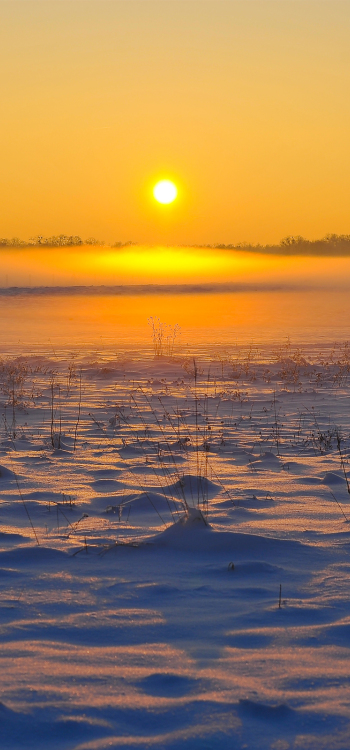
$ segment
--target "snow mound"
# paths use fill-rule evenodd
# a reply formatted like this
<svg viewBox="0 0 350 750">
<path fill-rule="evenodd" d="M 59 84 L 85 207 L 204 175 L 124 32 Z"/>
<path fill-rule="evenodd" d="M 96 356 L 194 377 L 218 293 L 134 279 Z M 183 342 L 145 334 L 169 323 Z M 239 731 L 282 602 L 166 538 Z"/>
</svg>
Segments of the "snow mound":
<svg viewBox="0 0 350 750">
<path fill-rule="evenodd" d="M 188 450 L 191 448 L 190 439 L 188 438 L 181 438 L 175 441 L 159 442 L 158 444 L 161 451 L 172 453 L 172 452 Z"/>
<path fill-rule="evenodd" d="M 173 453 L 166 452 L 162 452 L 161 456 L 155 456 L 155 460 L 159 460 L 162 464 L 166 463 L 175 465 L 175 466 L 181 463 L 186 463 L 188 459 L 187 454 L 185 456 L 178 452 L 171 452 Z"/>
<path fill-rule="evenodd" d="M 248 463 L 256 458 L 253 454 L 241 447 L 237 446 L 236 442 L 231 441 L 226 439 L 225 441 L 218 444 L 212 443 L 210 446 L 210 452 L 219 454 L 223 454 L 228 457 L 236 463 L 243 465 Z"/>
<path fill-rule="evenodd" d="M 240 498 L 237 502 L 237 508 L 256 509 L 267 508 L 272 506 L 275 504 L 274 500 L 270 497 L 266 496 L 266 497 L 259 498 L 253 493 L 252 496 L 247 498 Z"/>
<path fill-rule="evenodd" d="M 299 484 L 303 484 L 308 485 L 306 484 L 313 485 L 317 485 L 321 484 L 321 480 L 317 477 L 311 476 L 303 476 L 301 477 L 296 477 L 294 481 Z"/>
<path fill-rule="evenodd" d="M 0 481 L 3 480 L 11 480 L 15 479 L 15 475 L 14 472 L 1 465 L 0 466 Z"/>
<path fill-rule="evenodd" d="M 206 546 L 206 539 L 212 532 L 211 526 L 207 522 L 204 516 L 200 510 L 196 508 L 189 508 L 187 513 L 164 531 L 160 533 L 152 540 L 158 544 L 167 545 L 177 548 L 193 548 Z"/>
<path fill-rule="evenodd" d="M 142 492 L 115 507 L 117 511 L 119 507 L 123 512 L 123 517 L 130 512 L 134 513 L 149 514 L 158 513 L 162 515 L 166 513 L 170 514 L 170 513 L 182 511 L 184 509 L 184 505 L 180 501 L 169 499 L 160 493 L 152 492 Z"/>
<path fill-rule="evenodd" d="M 205 477 L 188 474 L 181 477 L 177 482 L 162 488 L 163 492 L 166 494 L 175 494 L 179 497 L 185 497 L 187 501 L 192 500 L 196 502 L 203 500 L 201 499 L 213 498 L 221 491 L 221 487 Z"/>
<path fill-rule="evenodd" d="M 327 472 L 322 480 L 323 484 L 332 485 L 336 484 L 340 484 L 342 485 L 346 484 L 346 482 L 345 477 L 333 472 Z"/>
<path fill-rule="evenodd" d="M 92 488 L 96 491 L 101 493 L 111 491 L 116 491 L 122 489 L 124 489 L 128 486 L 123 482 L 121 482 L 115 479 L 98 479 L 90 483 Z"/>
<path fill-rule="evenodd" d="M 33 443 L 26 438 L 17 438 L 19 439 L 10 438 L 1 442 L 2 447 L 17 451 L 29 451 L 38 450 L 39 446 Z"/>
<path fill-rule="evenodd" d="M 2 544 L 7 543 L 12 544 L 25 542 L 26 538 L 23 534 L 19 534 L 6 532 L 0 532 L 0 543 Z"/>
<path fill-rule="evenodd" d="M 251 468 L 256 469 L 260 469 L 274 471 L 280 471 L 283 465 L 281 459 L 277 456 L 271 452 L 266 452 L 257 459 L 250 461 Z"/>
<path fill-rule="evenodd" d="M 47 491 L 38 490 L 34 490 L 23 495 L 24 500 L 32 500 L 46 502 L 62 502 L 62 493 Z"/>
<path fill-rule="evenodd" d="M 299 560 L 302 554 L 315 554 L 308 547 L 297 541 L 229 531 L 218 531 L 209 524 L 200 510 L 196 508 L 189 508 L 188 514 L 148 541 L 156 545 L 163 546 L 182 551 L 193 552 L 204 554 L 215 554 L 235 560 L 242 556 L 246 560 L 248 555 L 251 562 L 256 556 L 259 560 L 267 558 L 275 564 L 276 558 L 279 564 L 287 557 L 290 561 L 293 555 Z"/>
<path fill-rule="evenodd" d="M 304 474 L 308 471 L 309 467 L 308 465 L 304 463 L 305 464 L 295 461 L 286 461 L 283 466 L 284 470 L 292 474 L 301 475 L 299 474 Z"/>
<path fill-rule="evenodd" d="M 275 705 L 266 704 L 246 699 L 239 700 L 239 709 L 253 718 L 264 719 L 279 721 L 284 721 L 287 719 L 293 718 L 295 712 L 286 704 L 283 703 Z"/>
<path fill-rule="evenodd" d="M 196 689 L 202 687 L 202 683 L 200 680 L 191 678 L 186 675 L 180 675 L 173 673 L 153 673 L 142 679 L 136 684 L 144 693 L 155 696 L 180 697 L 192 692 Z"/>
<path fill-rule="evenodd" d="M 263 460 L 278 463 L 279 463 L 280 465 L 281 461 L 280 457 L 271 452 L 265 452 L 261 455 L 260 460 Z"/>
<path fill-rule="evenodd" d="M 95 469 L 87 472 L 88 474 L 93 476 L 95 480 L 101 479 L 99 480 L 106 479 L 113 479 L 120 475 L 122 469 L 110 468 L 105 468 L 103 469 Z M 125 468 L 125 466 L 122 467 Z"/>
</svg>

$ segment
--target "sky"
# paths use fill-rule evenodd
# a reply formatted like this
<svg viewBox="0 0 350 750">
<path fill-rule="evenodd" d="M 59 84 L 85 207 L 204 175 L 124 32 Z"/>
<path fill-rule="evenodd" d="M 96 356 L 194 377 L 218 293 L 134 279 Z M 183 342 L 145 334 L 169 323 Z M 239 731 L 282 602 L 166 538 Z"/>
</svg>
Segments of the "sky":
<svg viewBox="0 0 350 750">
<path fill-rule="evenodd" d="M 316 239 L 329 232 L 349 233 L 350 163 L 349 135 L 350 129 L 350 0 L 40 0 L 1 0 L 0 5 L 1 166 L 0 175 L 0 236 L 28 238 L 35 235 L 72 234 L 113 242 L 131 240 L 144 244 L 184 244 L 253 242 L 270 243 L 292 233 Z M 162 178 L 173 179 L 179 188 L 178 199 L 170 206 L 157 205 L 152 196 L 153 183 Z"/>
</svg>

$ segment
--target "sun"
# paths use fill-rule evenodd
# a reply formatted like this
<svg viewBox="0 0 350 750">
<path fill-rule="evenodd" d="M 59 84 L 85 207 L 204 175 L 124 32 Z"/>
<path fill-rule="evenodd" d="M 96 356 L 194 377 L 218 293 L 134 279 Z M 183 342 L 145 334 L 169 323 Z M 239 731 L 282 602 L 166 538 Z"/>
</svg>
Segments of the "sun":
<svg viewBox="0 0 350 750">
<path fill-rule="evenodd" d="M 156 200 L 160 203 L 165 204 L 169 204 L 173 202 L 177 197 L 178 191 L 176 185 L 172 181 L 168 180 L 160 180 L 155 186 L 153 190 L 153 195 Z"/>
</svg>

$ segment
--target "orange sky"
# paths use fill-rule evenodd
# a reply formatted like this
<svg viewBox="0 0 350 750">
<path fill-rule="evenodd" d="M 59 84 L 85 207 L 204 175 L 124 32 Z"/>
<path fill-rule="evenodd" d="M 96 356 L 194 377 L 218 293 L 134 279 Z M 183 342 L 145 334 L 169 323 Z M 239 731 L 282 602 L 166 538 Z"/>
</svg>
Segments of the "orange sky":
<svg viewBox="0 0 350 750">
<path fill-rule="evenodd" d="M 0 236 L 27 238 L 36 234 L 77 234 L 111 241 L 131 239 L 143 243 L 275 242 L 287 234 L 301 234 L 313 239 L 328 232 L 349 233 L 350 163 L 349 135 L 350 129 L 350 0 L 69 0 L 18 0 L 0 3 L 1 162 L 0 179 L 1 210 Z M 158 206 L 150 195 L 156 178 L 173 178 L 179 187 L 179 198 L 173 206 Z"/>
</svg>

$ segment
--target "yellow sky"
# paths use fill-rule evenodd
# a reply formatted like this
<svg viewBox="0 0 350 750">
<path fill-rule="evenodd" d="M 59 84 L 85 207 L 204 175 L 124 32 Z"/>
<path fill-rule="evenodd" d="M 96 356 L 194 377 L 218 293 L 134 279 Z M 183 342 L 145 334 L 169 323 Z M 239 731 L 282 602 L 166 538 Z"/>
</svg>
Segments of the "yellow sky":
<svg viewBox="0 0 350 750">
<path fill-rule="evenodd" d="M 288 234 L 301 234 L 313 239 L 328 232 L 349 233 L 350 163 L 349 135 L 350 129 L 350 0 L 97 0 L 22 0 L 0 3 L 1 166 L 0 175 L 0 236 L 26 238 L 36 234 L 77 234 L 111 241 L 131 239 L 143 243 L 273 242 Z M 167 207 L 156 204 L 151 194 L 155 180 L 172 178 L 179 187 L 178 201 Z"/>
</svg>

